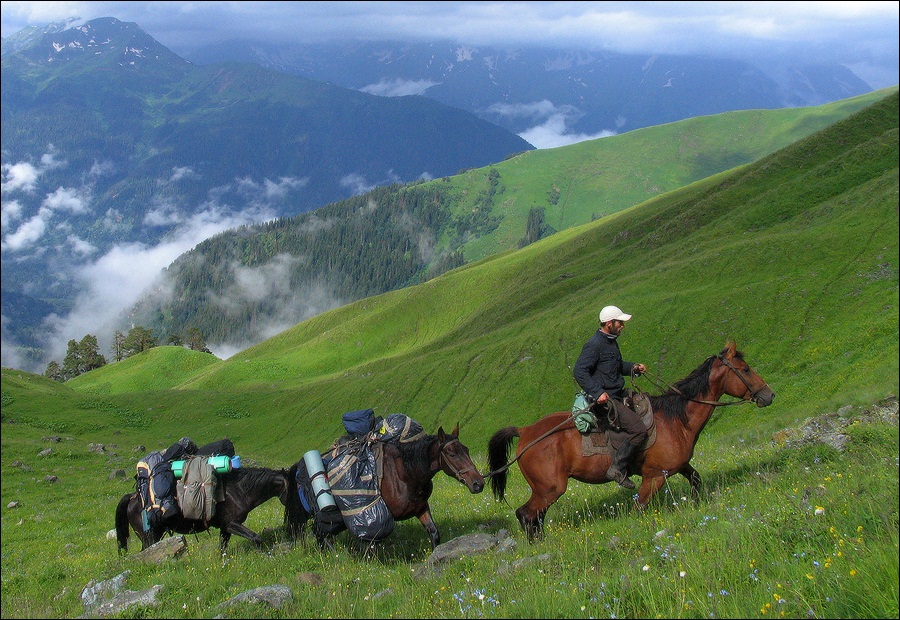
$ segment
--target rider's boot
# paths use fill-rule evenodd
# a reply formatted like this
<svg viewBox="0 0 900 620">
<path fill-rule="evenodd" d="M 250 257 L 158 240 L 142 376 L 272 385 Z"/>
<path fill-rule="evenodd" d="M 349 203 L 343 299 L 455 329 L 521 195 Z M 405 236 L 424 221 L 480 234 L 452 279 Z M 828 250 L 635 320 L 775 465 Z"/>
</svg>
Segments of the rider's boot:
<svg viewBox="0 0 900 620">
<path fill-rule="evenodd" d="M 621 486 L 628 489 L 632 489 L 636 488 L 635 484 L 627 477 L 628 467 L 631 457 L 636 450 L 637 446 L 625 440 L 618 449 L 615 454 L 611 464 L 607 471 L 607 478 L 615 481 Z"/>
</svg>

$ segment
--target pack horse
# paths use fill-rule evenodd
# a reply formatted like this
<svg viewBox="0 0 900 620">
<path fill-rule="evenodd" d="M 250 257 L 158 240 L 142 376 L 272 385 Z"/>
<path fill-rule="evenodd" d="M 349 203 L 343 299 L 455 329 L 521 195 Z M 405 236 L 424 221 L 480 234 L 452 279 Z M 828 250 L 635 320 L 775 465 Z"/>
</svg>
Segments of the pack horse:
<svg viewBox="0 0 900 620">
<path fill-rule="evenodd" d="M 130 526 L 135 532 L 145 548 L 159 541 L 168 532 L 183 534 L 200 533 L 215 527 L 220 530 L 220 550 L 224 553 L 233 534 L 246 538 L 259 547 L 263 544 L 260 536 L 245 526 L 244 522 L 251 511 L 270 499 L 277 497 L 286 505 L 289 486 L 287 471 L 264 468 L 246 467 L 235 469 L 221 476 L 219 482 L 224 488 L 224 498 L 217 502 L 211 519 L 189 519 L 180 514 L 165 522 L 157 522 L 145 531 L 142 500 L 137 492 L 124 495 L 118 503 L 115 515 L 115 523 L 119 552 L 127 551 Z"/>
<path fill-rule="evenodd" d="M 288 476 L 293 487 L 285 511 L 285 522 L 290 535 L 297 536 L 302 532 L 307 521 L 312 518 L 316 537 L 320 546 L 330 545 L 330 537 L 346 529 L 365 542 L 377 542 L 391 533 L 395 521 L 417 518 L 428 533 L 432 549 L 440 543 L 440 533 L 433 519 L 429 502 L 433 489 L 433 479 L 440 471 L 463 484 L 473 494 L 481 493 L 485 485 L 483 477 L 469 455 L 468 448 L 459 440 L 459 425 L 447 434 L 441 426 L 434 435 L 424 433 L 418 424 L 403 414 L 391 414 L 385 419 L 381 432 L 365 432 L 354 438 L 346 436 L 338 440 L 325 455 L 334 498 L 339 505 L 331 505 L 336 517 L 321 518 L 327 513 L 318 502 L 329 495 L 315 486 L 317 471 L 310 471 L 306 457 L 291 467 Z M 353 477 L 348 473 L 352 466 L 371 464 L 365 471 L 358 471 L 356 477 L 372 480 L 373 487 L 362 489 L 337 490 L 342 480 Z M 384 515 L 376 517 L 367 517 L 367 513 L 380 507 Z M 383 429 L 401 429 L 393 437 Z M 358 496 L 366 505 L 350 503 Z M 410 437 L 404 435 L 411 426 L 413 430 Z M 349 450 L 354 451 L 350 458 L 346 458 Z"/>
</svg>

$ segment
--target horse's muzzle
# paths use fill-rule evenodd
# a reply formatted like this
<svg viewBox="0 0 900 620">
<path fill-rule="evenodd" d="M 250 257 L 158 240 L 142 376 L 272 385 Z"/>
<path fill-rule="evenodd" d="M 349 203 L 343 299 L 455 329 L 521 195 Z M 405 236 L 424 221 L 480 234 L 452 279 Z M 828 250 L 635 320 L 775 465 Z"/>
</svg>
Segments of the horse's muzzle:
<svg viewBox="0 0 900 620">
<path fill-rule="evenodd" d="M 775 393 L 769 388 L 767 387 L 762 390 L 756 394 L 752 400 L 756 403 L 757 407 L 766 407 L 772 404 L 775 397 Z"/>
<path fill-rule="evenodd" d="M 477 477 L 473 477 L 473 479 L 465 482 L 466 486 L 472 494 L 477 494 L 481 492 L 484 488 L 485 484 L 483 476 L 479 474 Z"/>
</svg>

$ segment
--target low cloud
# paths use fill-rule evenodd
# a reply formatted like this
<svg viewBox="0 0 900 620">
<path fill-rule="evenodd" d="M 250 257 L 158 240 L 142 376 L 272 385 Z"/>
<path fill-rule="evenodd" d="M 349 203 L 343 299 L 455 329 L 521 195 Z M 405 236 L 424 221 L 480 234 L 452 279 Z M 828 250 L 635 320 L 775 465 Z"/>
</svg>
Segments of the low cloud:
<svg viewBox="0 0 900 620">
<path fill-rule="evenodd" d="M 391 79 L 392 80 L 382 79 L 378 83 L 368 85 L 361 88 L 359 90 L 366 93 L 379 96 L 392 97 L 415 95 L 422 95 L 430 88 L 441 83 L 428 80 L 406 80 L 401 78 Z"/>
<path fill-rule="evenodd" d="M 60 187 L 52 193 L 48 194 L 43 203 L 44 206 L 53 211 L 66 211 L 76 214 L 81 214 L 89 212 L 90 193 L 87 188 L 76 189 Z"/>
<path fill-rule="evenodd" d="M 0 243 L 0 249 L 13 252 L 26 250 L 30 248 L 40 240 L 48 229 L 57 212 L 66 212 L 75 215 L 86 214 L 90 209 L 90 191 L 87 187 L 78 189 L 61 187 L 46 195 L 36 214 L 26 220 L 14 231 L 10 232 L 12 221 L 22 215 L 23 209 L 18 202 L 4 203 L 3 208 L 3 237 Z"/>
<path fill-rule="evenodd" d="M 20 191 L 33 192 L 35 191 L 38 178 L 41 174 L 40 170 L 31 164 L 26 162 L 21 162 L 14 164 L 2 164 L 3 181 L 0 188 L 4 192 Z"/>
<path fill-rule="evenodd" d="M 4 201 L 0 207 L 0 230 L 5 234 L 16 220 L 17 221 L 22 217 L 23 209 L 22 205 L 16 200 L 12 200 L 10 201 Z"/>
<path fill-rule="evenodd" d="M 355 197 L 366 193 L 378 187 L 388 185 L 394 183 L 402 183 L 402 179 L 390 169 L 381 180 L 369 181 L 364 175 L 357 173 L 351 173 L 342 177 L 339 182 L 340 186 L 348 188 Z M 425 174 L 423 172 L 423 179 Z"/>
<path fill-rule="evenodd" d="M 582 115 L 581 111 L 573 106 L 567 105 L 558 106 L 548 99 L 526 104 L 509 104 L 499 103 L 491 106 L 485 111 L 492 115 L 508 119 L 518 119 L 535 124 L 517 134 L 538 149 L 553 148 L 574 144 L 583 141 L 616 135 L 616 131 L 606 130 L 593 134 L 573 133 L 570 128 Z"/>
<path fill-rule="evenodd" d="M 11 251 L 19 251 L 30 247 L 42 237 L 47 227 L 47 223 L 52 216 L 52 209 L 41 208 L 37 215 L 30 218 L 23 223 L 13 232 L 4 236 L 0 245 L 0 249 Z"/>
<path fill-rule="evenodd" d="M 79 340 L 87 334 L 96 335 L 102 354 L 109 351 L 113 335 L 126 311 L 150 291 L 162 295 L 167 294 L 167 285 L 160 276 L 174 260 L 204 240 L 221 232 L 274 219 L 276 215 L 275 203 L 285 200 L 290 191 L 306 186 L 308 180 L 290 177 L 257 180 L 247 177 L 210 191 L 208 199 L 193 209 L 179 208 L 173 200 L 162 197 L 143 219 L 143 226 L 162 227 L 169 230 L 159 243 L 123 243 L 101 251 L 90 241 L 74 232 L 71 219 L 89 214 L 94 180 L 117 169 L 112 162 L 94 163 L 84 177 L 92 182 L 78 188 L 59 187 L 40 196 L 42 176 L 46 170 L 64 164 L 52 148 L 35 163 L 21 162 L 3 166 L 2 241 L 3 260 L 26 260 L 41 261 L 55 270 L 59 281 L 73 282 L 80 291 L 70 312 L 49 317 L 44 326 L 44 346 L 49 355 L 40 368 L 25 368 L 33 372 L 42 372 L 49 359 L 63 360 L 69 339 Z M 128 232 L 128 218 L 115 209 L 108 209 L 97 222 L 110 231 Z M 19 368 L 26 362 L 17 356 L 15 343 L 10 339 L 4 316 L 3 345 L 3 364 Z M 189 167 L 175 167 L 170 176 L 160 182 L 158 195 L 166 195 L 166 184 L 191 178 L 196 175 Z M 254 290 L 252 274 L 246 274 L 241 280 L 247 296 Z M 273 286 L 278 274 L 269 273 L 269 284 Z M 256 289 L 258 295 L 265 295 L 269 287 Z M 43 240 L 52 230 L 55 241 Z M 36 294 L 21 283 L 23 293 Z"/>
<path fill-rule="evenodd" d="M 220 358 L 225 359 L 246 348 L 278 334 L 304 320 L 343 305 L 347 302 L 335 294 L 332 286 L 322 280 L 297 286 L 292 283 L 292 273 L 296 264 L 306 259 L 285 254 L 275 257 L 263 266 L 250 268 L 235 263 L 230 266 L 234 273 L 234 285 L 213 300 L 224 313 L 231 314 L 238 312 L 250 305 L 257 305 L 265 300 L 267 306 L 275 310 L 266 316 L 257 315 L 255 329 L 257 337 L 252 340 L 209 343 L 210 350 Z"/>
<path fill-rule="evenodd" d="M 7 193 L 19 191 L 33 194 L 37 189 L 37 185 L 40 178 L 47 171 L 64 166 L 66 162 L 58 159 L 56 150 L 51 143 L 46 152 L 39 158 L 37 166 L 27 161 L 22 161 L 11 164 L 7 163 L 2 164 L 2 171 L 3 179 L 0 183 L 0 191 Z"/>
<path fill-rule="evenodd" d="M 200 178 L 200 175 L 193 171 L 193 169 L 189 167 L 173 167 L 173 172 L 169 180 L 170 182 L 174 182 L 189 178 Z"/>
<path fill-rule="evenodd" d="M 609 137 L 617 134 L 612 131 L 604 131 L 594 134 L 569 133 L 567 127 L 567 120 L 565 115 L 559 114 L 549 118 L 543 123 L 517 134 L 538 149 L 556 148 L 594 139 Z"/>
<path fill-rule="evenodd" d="M 47 345 L 51 359 L 62 360 L 65 354 L 67 341 L 71 339 L 79 340 L 87 333 L 96 335 L 103 354 L 111 347 L 112 337 L 125 310 L 132 307 L 150 290 L 163 295 L 167 284 L 162 278 L 163 270 L 179 257 L 205 239 L 229 229 L 273 218 L 274 213 L 254 210 L 239 212 L 214 204 L 206 204 L 204 210 L 186 219 L 161 242 L 155 245 L 137 243 L 125 244 L 114 247 L 92 262 L 81 265 L 73 276 L 81 282 L 83 292 L 78 297 L 71 312 L 64 316 L 52 316 L 47 323 L 49 334 Z"/>
</svg>

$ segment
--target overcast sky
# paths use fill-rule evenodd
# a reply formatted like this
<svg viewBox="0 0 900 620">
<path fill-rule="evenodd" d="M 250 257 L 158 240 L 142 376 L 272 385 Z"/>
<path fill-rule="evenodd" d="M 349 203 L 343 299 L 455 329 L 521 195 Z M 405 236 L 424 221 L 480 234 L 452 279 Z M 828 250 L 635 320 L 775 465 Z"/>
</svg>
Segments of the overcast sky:
<svg viewBox="0 0 900 620">
<path fill-rule="evenodd" d="M 461 43 L 492 45 L 533 43 L 561 46 L 601 48 L 619 52 L 707 54 L 741 57 L 778 53 L 816 61 L 831 60 L 845 64 L 876 89 L 898 84 L 898 39 L 900 3 L 895 2 L 361 2 L 22 2 L 2 1 L 2 37 L 7 37 L 23 28 L 76 17 L 87 19 L 110 16 L 136 24 L 160 42 L 181 55 L 207 43 L 237 38 L 276 40 L 313 40 L 349 38 L 386 39 L 452 39 Z"/>
</svg>

